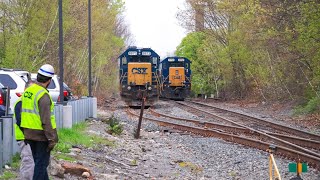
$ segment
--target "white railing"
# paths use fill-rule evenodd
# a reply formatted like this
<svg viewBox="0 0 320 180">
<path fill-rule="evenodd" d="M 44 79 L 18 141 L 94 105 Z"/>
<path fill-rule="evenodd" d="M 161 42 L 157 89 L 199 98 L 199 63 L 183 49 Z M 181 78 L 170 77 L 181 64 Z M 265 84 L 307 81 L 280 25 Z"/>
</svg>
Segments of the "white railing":
<svg viewBox="0 0 320 180">
<path fill-rule="evenodd" d="M 93 97 L 82 97 L 81 99 L 69 101 L 65 104 L 55 104 L 54 111 L 55 117 L 56 119 L 57 129 L 64 128 L 71 128 L 73 124 L 78 124 L 76 123 L 82 122 L 89 118 L 97 118 L 97 98 Z M 19 152 L 19 148 L 16 142 L 14 132 L 14 126 L 15 120 L 12 115 L 0 117 L 0 175 L 2 175 L 3 167 L 6 164 L 11 164 L 13 155 Z"/>
</svg>

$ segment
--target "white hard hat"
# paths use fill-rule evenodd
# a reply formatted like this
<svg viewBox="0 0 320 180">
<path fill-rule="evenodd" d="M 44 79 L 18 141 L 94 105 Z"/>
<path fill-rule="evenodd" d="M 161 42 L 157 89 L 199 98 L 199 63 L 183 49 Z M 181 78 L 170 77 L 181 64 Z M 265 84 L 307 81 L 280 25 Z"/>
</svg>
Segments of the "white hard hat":
<svg viewBox="0 0 320 180">
<path fill-rule="evenodd" d="M 51 65 L 47 64 L 46 64 L 42 66 L 41 67 L 38 71 L 38 73 L 44 76 L 49 77 L 53 77 L 54 73 L 54 69 Z"/>
</svg>

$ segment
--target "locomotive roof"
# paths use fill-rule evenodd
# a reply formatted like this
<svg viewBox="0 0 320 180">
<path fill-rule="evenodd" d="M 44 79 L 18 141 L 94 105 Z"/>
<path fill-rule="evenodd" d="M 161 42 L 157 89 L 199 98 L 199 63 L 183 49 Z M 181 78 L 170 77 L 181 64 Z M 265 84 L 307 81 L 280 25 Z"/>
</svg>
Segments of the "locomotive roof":
<svg viewBox="0 0 320 180">
<path fill-rule="evenodd" d="M 178 62 L 180 61 L 178 60 L 183 58 L 185 62 L 193 63 L 188 59 L 189 58 L 178 56 L 173 56 L 171 57 L 166 57 L 165 59 L 161 60 L 160 64 L 161 63 L 165 63 L 168 62 L 169 59 L 174 59 L 173 63 L 174 62 Z"/>
<path fill-rule="evenodd" d="M 141 52 L 146 51 L 151 52 L 151 55 L 154 56 L 159 56 L 153 49 L 149 48 L 138 48 L 135 46 L 129 46 L 119 57 L 128 55 L 128 52 L 131 51 Z"/>
</svg>

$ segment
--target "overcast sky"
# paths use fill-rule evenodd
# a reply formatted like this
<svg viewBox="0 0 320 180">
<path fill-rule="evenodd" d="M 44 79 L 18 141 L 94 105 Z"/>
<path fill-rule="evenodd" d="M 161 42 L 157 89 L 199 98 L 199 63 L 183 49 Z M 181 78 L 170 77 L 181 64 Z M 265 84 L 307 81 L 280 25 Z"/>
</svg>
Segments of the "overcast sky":
<svg viewBox="0 0 320 180">
<path fill-rule="evenodd" d="M 181 42 L 182 38 L 186 36 L 186 30 L 179 26 L 178 19 L 177 21 L 176 15 L 178 11 L 178 8 L 183 9 L 184 0 L 125 0 L 126 13 L 125 13 L 126 19 L 136 43 L 134 44 L 138 47 L 149 47 L 156 51 L 159 55 L 163 58 L 168 55 L 173 55 L 176 48 Z"/>
</svg>

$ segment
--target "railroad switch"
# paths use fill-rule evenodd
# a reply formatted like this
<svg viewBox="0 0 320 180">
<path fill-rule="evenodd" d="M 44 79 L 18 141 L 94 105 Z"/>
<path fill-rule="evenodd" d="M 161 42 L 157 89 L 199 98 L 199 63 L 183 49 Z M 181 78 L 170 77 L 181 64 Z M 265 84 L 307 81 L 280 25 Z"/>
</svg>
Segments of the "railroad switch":
<svg viewBox="0 0 320 180">
<path fill-rule="evenodd" d="M 268 149 L 267 148 L 267 152 L 269 152 L 269 172 L 270 180 L 281 180 L 281 177 L 274 158 L 273 155 L 273 153 L 275 153 L 277 149 L 278 148 L 274 145 L 270 145 Z"/>
</svg>

